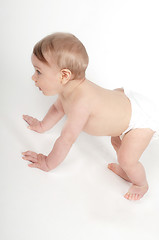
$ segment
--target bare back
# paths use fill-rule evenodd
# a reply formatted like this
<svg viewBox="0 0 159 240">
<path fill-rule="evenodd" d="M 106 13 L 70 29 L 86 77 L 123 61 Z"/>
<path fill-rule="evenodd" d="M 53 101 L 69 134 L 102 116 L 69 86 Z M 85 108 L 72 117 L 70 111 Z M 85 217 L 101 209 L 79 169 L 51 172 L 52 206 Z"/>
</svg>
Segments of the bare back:
<svg viewBox="0 0 159 240">
<path fill-rule="evenodd" d="M 118 136 L 127 129 L 130 121 L 131 115 L 131 105 L 129 100 L 125 95 L 123 90 L 111 90 L 105 89 L 93 83 L 86 79 L 80 86 L 78 90 L 82 93 L 81 96 L 86 99 L 84 104 L 89 105 L 90 115 L 86 124 L 82 130 L 86 132 L 91 135 L 102 136 Z M 69 101 L 69 102 L 61 100 L 65 114 L 67 115 L 74 101 Z"/>
</svg>

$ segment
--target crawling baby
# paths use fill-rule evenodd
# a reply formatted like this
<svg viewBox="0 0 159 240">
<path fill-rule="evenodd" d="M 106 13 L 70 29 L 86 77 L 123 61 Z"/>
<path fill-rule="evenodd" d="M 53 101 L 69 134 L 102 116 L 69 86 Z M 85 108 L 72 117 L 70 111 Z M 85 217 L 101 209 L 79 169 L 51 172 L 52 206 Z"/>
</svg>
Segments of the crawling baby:
<svg viewBox="0 0 159 240">
<path fill-rule="evenodd" d="M 28 123 L 28 128 L 37 132 L 42 133 L 50 129 L 66 114 L 67 119 L 60 136 L 56 141 L 51 152 L 47 156 L 29 151 L 23 152 L 23 159 L 30 161 L 29 167 L 39 168 L 44 171 L 50 171 L 59 165 L 65 158 L 73 144 L 76 140 L 82 130 L 93 136 L 111 136 L 111 142 L 117 154 L 118 164 L 114 163 L 108 164 L 108 168 L 125 180 L 133 183 L 124 197 L 130 200 L 140 200 L 148 190 L 148 184 L 144 168 L 139 159 L 155 134 L 158 134 L 159 129 L 159 125 L 156 118 L 156 108 L 148 99 L 139 94 L 124 88 L 112 90 L 105 89 L 93 83 L 85 78 L 85 72 L 88 65 L 88 56 L 85 48 L 81 42 L 74 35 L 67 33 L 55 33 L 46 37 L 37 43 L 34 47 L 32 55 L 32 63 L 35 69 L 35 73 L 32 77 L 36 87 L 46 96 L 58 95 L 56 102 L 51 106 L 48 112 L 42 121 L 27 115 L 23 115 L 23 119 Z"/>
</svg>

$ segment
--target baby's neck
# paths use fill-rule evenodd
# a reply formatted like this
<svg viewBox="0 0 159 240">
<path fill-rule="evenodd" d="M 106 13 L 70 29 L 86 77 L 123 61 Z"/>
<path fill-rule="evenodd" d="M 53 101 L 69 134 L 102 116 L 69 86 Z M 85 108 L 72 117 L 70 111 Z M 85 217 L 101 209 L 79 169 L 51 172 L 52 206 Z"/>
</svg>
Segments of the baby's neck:
<svg viewBox="0 0 159 240">
<path fill-rule="evenodd" d="M 63 98 L 67 99 L 71 97 L 82 83 L 85 81 L 85 77 L 84 79 L 76 80 L 77 79 L 71 80 L 63 87 L 63 90 L 60 94 L 62 97 Z"/>
</svg>

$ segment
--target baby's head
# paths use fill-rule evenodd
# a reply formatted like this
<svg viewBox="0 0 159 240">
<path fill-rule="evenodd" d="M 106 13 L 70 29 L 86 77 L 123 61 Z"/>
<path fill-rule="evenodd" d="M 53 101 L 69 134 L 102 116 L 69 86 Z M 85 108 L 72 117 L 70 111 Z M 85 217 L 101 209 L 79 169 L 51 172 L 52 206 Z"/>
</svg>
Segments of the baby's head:
<svg viewBox="0 0 159 240">
<path fill-rule="evenodd" d="M 69 33 L 56 33 L 49 35 L 44 38 L 41 40 L 34 46 L 33 53 L 40 61 L 46 64 L 51 65 L 51 63 L 46 60 L 46 54 L 50 55 L 49 56 L 50 61 L 53 61 L 57 66 L 60 70 L 65 69 L 66 69 L 70 70 L 71 74 L 71 80 L 76 79 L 81 79 L 85 78 L 85 72 L 88 65 L 88 61 L 89 61 L 88 55 L 84 46 L 80 41 L 80 40 L 73 35 Z"/>
</svg>

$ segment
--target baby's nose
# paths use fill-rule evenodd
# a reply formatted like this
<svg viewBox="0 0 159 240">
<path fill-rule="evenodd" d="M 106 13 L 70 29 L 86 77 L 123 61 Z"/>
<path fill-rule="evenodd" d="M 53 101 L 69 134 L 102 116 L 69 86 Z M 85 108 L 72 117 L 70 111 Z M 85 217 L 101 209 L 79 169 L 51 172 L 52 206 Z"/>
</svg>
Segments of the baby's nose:
<svg viewBox="0 0 159 240">
<path fill-rule="evenodd" d="M 35 81 L 35 77 L 36 76 L 32 75 L 32 80 Z"/>
</svg>

